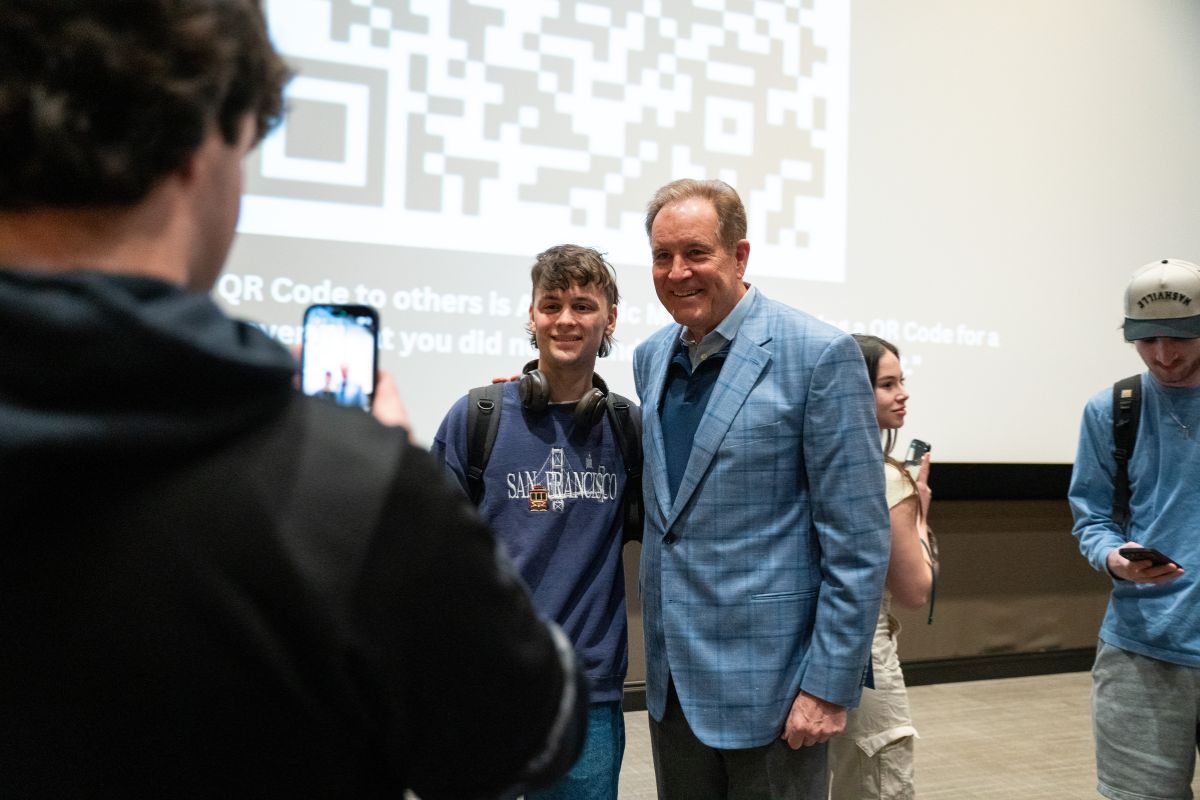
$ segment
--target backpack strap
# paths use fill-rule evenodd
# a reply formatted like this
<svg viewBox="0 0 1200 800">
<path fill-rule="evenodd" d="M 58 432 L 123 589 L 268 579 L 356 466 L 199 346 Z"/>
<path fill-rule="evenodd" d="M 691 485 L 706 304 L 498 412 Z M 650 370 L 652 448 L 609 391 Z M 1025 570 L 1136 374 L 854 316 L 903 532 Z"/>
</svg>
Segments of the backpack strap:
<svg viewBox="0 0 1200 800">
<path fill-rule="evenodd" d="M 1141 393 L 1141 374 L 1123 379 L 1113 384 L 1113 457 L 1116 464 L 1111 517 L 1124 531 L 1129 525 L 1131 490 L 1128 469 L 1128 463 L 1135 449 L 1140 417 Z"/>
<path fill-rule="evenodd" d="M 483 488 L 483 474 L 494 445 L 500 420 L 504 384 L 492 384 L 471 389 L 468 394 L 467 417 L 467 430 L 468 462 L 466 475 L 469 497 L 477 506 L 482 496 Z"/>
<path fill-rule="evenodd" d="M 625 468 L 626 480 L 622 501 L 624 517 L 623 532 L 625 541 L 641 540 L 643 519 L 641 482 L 642 466 L 641 428 L 639 414 L 633 413 L 631 401 L 617 393 L 608 393 L 606 400 L 607 414 L 612 423 Z M 469 496 L 475 504 L 479 504 L 483 491 L 483 475 L 494 445 L 500 421 L 504 384 L 491 384 L 471 389 L 468 394 L 467 417 L 467 435 L 468 461 L 466 475 Z"/>
<path fill-rule="evenodd" d="M 608 415 L 612 423 L 625 467 L 626 481 L 622 500 L 624 516 L 623 527 L 623 538 L 625 542 L 642 540 L 643 519 L 642 474 L 643 456 L 642 452 L 640 415 L 632 412 L 632 402 L 618 394 L 610 392 L 607 396 Z"/>
</svg>

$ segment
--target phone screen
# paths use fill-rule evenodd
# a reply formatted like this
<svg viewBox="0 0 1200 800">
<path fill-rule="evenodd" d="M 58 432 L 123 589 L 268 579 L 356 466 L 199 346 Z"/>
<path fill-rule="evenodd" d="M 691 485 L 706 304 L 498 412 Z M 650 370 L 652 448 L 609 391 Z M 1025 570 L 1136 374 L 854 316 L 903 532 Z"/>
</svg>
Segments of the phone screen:
<svg viewBox="0 0 1200 800">
<path fill-rule="evenodd" d="M 919 466 L 924 455 L 931 451 L 931 445 L 923 440 L 917 439 L 913 439 L 909 446 L 905 460 L 905 464 L 909 466 Z"/>
<path fill-rule="evenodd" d="M 304 314 L 301 377 L 301 388 L 304 394 L 324 398 L 341 405 L 369 410 L 374 395 L 378 347 L 378 312 L 369 305 L 311 305 Z"/>
<path fill-rule="evenodd" d="M 905 457 L 904 466 L 913 481 L 917 481 L 920 473 L 921 462 L 924 455 L 931 451 L 931 445 L 923 440 L 913 438 L 911 441 Z"/>
</svg>

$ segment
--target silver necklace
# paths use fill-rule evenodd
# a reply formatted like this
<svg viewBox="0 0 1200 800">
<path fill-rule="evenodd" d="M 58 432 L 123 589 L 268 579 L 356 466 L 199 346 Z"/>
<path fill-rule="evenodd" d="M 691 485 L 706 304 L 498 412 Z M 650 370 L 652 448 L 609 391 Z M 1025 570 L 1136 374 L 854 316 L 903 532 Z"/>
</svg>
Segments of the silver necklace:
<svg viewBox="0 0 1200 800">
<path fill-rule="evenodd" d="M 1186 424 L 1176 415 L 1172 409 L 1164 405 L 1169 415 L 1175 422 L 1178 426 L 1180 430 L 1184 435 L 1186 439 L 1190 439 L 1190 426 Z"/>
<path fill-rule="evenodd" d="M 1184 422 L 1175 411 L 1173 407 L 1173 402 L 1166 392 L 1159 391 L 1160 404 L 1177 426 L 1186 439 L 1190 439 L 1192 426 Z"/>
<path fill-rule="evenodd" d="M 1185 423 L 1175 411 L 1171 397 L 1161 387 L 1155 386 L 1156 392 L 1159 398 L 1161 406 L 1175 423 L 1185 438 L 1190 440 L 1191 436 L 1191 430 L 1193 426 Z"/>
</svg>

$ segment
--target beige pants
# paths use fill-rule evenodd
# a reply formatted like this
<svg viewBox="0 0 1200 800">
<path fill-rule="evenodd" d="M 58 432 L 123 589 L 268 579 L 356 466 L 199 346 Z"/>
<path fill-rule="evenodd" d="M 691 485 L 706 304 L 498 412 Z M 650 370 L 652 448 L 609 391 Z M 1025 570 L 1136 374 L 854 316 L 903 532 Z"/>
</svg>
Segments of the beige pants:
<svg viewBox="0 0 1200 800">
<path fill-rule="evenodd" d="M 876 629 L 872 650 L 875 689 L 864 689 L 859 708 L 849 711 L 846 731 L 831 741 L 829 746 L 831 798 L 835 800 L 910 800 L 914 798 L 913 775 L 913 743 L 918 734 L 912 724 L 907 695 L 896 647 L 899 624 L 888 612 L 890 605 L 885 598 Z"/>
</svg>

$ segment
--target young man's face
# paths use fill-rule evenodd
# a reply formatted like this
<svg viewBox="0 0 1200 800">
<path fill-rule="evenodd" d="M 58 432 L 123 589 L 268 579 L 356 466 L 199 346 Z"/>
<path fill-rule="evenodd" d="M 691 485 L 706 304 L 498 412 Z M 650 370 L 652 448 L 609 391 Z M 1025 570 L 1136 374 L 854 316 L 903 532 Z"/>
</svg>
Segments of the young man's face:
<svg viewBox="0 0 1200 800">
<path fill-rule="evenodd" d="M 1175 388 L 1184 388 L 1200 386 L 1200 338 L 1153 337 L 1134 341 L 1135 348 L 1152 375 L 1162 386 Z"/>
<path fill-rule="evenodd" d="M 530 325 L 537 343 L 540 366 L 562 368 L 578 367 L 592 370 L 604 336 L 611 334 L 615 328 L 617 310 L 615 305 L 610 305 L 600 287 L 595 284 L 583 286 L 572 284 L 565 290 L 538 287 L 530 308 Z"/>
</svg>

